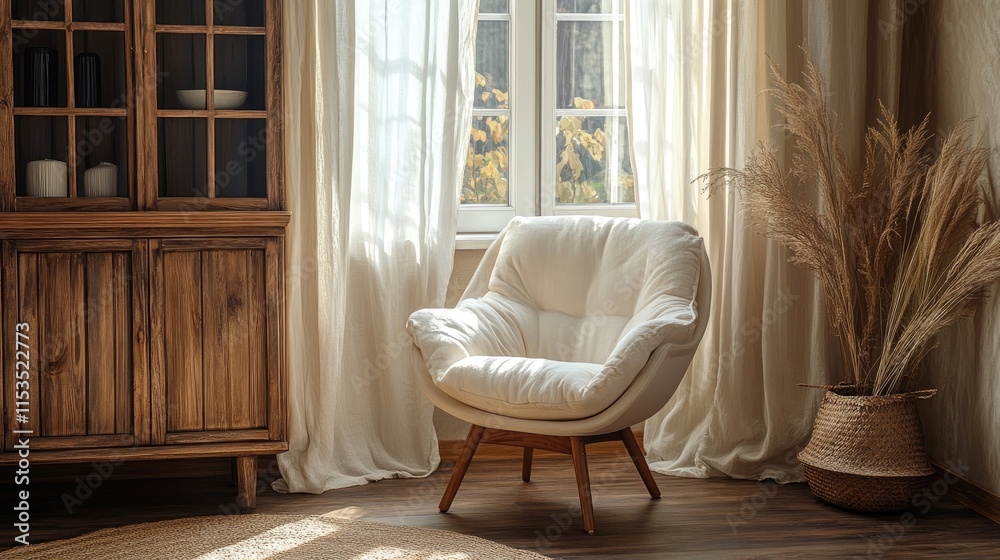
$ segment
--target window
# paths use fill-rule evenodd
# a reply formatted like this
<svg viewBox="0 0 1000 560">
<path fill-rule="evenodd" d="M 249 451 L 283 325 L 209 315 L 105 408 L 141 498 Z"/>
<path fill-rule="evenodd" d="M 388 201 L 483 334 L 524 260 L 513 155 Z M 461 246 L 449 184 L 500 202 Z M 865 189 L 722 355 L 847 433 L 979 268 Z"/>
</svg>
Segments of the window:
<svg viewBox="0 0 1000 560">
<path fill-rule="evenodd" d="M 626 114 L 624 0 L 481 0 L 477 37 L 476 96 L 463 188 L 459 232 L 497 233 L 514 215 L 594 214 L 618 216 L 636 216 Z"/>
</svg>

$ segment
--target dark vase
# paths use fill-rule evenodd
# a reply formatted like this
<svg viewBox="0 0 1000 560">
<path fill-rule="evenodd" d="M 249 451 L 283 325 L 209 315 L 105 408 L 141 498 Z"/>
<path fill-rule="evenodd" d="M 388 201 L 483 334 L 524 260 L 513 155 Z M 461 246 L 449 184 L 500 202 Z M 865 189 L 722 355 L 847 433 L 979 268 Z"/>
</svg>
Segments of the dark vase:
<svg viewBox="0 0 1000 560">
<path fill-rule="evenodd" d="M 54 49 L 42 47 L 25 48 L 24 81 L 24 105 L 31 107 L 51 107 L 57 105 L 58 93 L 58 52 Z"/>
<path fill-rule="evenodd" d="M 75 59 L 75 102 L 77 107 L 86 108 L 94 108 L 101 107 L 101 76 L 100 59 L 97 54 L 84 52 L 77 55 Z"/>
</svg>

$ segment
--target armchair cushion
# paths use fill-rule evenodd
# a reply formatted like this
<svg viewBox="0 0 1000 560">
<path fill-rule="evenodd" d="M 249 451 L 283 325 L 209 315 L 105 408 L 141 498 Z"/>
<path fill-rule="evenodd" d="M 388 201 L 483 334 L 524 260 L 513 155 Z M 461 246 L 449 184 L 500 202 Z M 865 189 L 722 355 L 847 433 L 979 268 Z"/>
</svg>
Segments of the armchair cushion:
<svg viewBox="0 0 1000 560">
<path fill-rule="evenodd" d="M 571 420 L 591 417 L 608 408 L 628 389 L 658 346 L 675 345 L 693 351 L 698 316 L 696 299 L 703 242 L 691 227 L 681 223 L 599 218 L 514 219 L 502 235 L 486 293 L 462 300 L 455 309 L 425 309 L 412 314 L 407 327 L 425 360 L 433 383 L 442 391 L 465 404 L 494 414 L 532 420 Z"/>
</svg>

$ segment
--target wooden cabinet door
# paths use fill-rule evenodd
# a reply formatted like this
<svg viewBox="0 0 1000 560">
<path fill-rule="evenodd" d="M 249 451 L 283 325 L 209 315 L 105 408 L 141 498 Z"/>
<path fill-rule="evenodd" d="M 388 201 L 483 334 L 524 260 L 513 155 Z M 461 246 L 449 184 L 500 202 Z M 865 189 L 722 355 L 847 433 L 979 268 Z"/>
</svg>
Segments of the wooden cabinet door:
<svg viewBox="0 0 1000 560">
<path fill-rule="evenodd" d="M 10 452 L 15 442 L 14 429 L 30 432 L 17 437 L 31 437 L 31 450 L 92 448 L 139 445 L 148 441 L 148 380 L 146 336 L 147 248 L 145 241 L 123 240 L 35 240 L 2 242 L 2 264 L 4 347 L 3 357 L 5 416 L 4 448 Z M 19 327 L 28 334 L 26 355 L 15 355 L 15 335 Z M 27 385 L 16 386 L 15 371 L 22 371 L 26 364 L 30 373 Z"/>
<path fill-rule="evenodd" d="M 280 337 L 283 281 L 280 272 L 281 240 L 269 238 L 203 240 L 151 240 L 151 365 L 153 443 L 182 444 L 233 441 L 281 441 L 285 435 L 282 352 Z"/>
</svg>

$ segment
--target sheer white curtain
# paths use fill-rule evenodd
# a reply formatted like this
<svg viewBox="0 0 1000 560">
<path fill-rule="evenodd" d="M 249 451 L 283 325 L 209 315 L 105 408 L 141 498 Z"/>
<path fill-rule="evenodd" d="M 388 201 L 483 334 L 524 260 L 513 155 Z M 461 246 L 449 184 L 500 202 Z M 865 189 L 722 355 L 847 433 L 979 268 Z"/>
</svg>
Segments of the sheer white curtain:
<svg viewBox="0 0 1000 560">
<path fill-rule="evenodd" d="M 414 384 L 414 370 L 420 366 L 403 327 L 412 310 L 443 305 L 453 259 L 460 185 L 467 147 L 473 97 L 476 0 L 297 0 L 285 2 L 285 68 L 288 206 L 293 214 L 288 246 L 288 353 L 290 373 L 290 451 L 278 457 L 284 479 L 275 485 L 280 490 L 313 493 L 385 478 L 426 476 L 436 468 L 440 460 L 432 419 L 433 407 Z"/>
<path fill-rule="evenodd" d="M 668 405 L 644 425 L 644 441 L 652 468 L 661 473 L 698 477 L 725 475 L 742 478 L 798 480 L 803 476 L 794 454 L 807 440 L 821 392 L 797 387 L 798 383 L 824 383 L 836 378 L 822 303 L 811 275 L 788 265 L 784 251 L 745 226 L 736 192 L 722 192 L 707 199 L 693 181 L 714 166 L 741 167 L 748 152 L 762 142 L 777 150 L 787 166 L 789 145 L 771 97 L 761 92 L 770 86 L 768 58 L 789 76 L 799 78 L 805 62 L 800 46 L 806 44 L 827 82 L 832 107 L 844 124 L 841 136 L 848 154 L 856 160 L 862 155 L 864 129 L 876 95 L 892 108 L 898 98 L 899 48 L 902 34 L 901 1 L 890 0 L 629 0 L 627 17 L 630 46 L 630 121 L 640 215 L 644 218 L 685 220 L 696 225 L 706 239 L 715 278 L 709 329 L 688 374 Z"/>
</svg>

